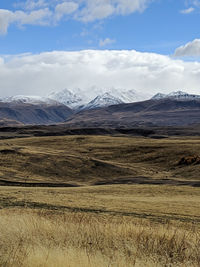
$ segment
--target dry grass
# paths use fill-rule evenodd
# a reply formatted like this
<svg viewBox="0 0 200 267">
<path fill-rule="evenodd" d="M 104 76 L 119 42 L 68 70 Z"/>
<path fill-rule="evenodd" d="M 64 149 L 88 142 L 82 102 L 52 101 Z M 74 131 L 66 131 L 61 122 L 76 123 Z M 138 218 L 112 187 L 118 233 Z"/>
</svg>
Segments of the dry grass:
<svg viewBox="0 0 200 267">
<path fill-rule="evenodd" d="M 11 181 L 33 182 L 70 183 L 85 186 L 74 188 L 44 188 L 0 187 L 0 266 L 5 267 L 106 267 L 127 267 L 131 266 L 146 267 L 169 267 L 174 266 L 179 267 L 200 266 L 200 188 L 191 186 L 153 185 L 134 185 L 126 184 L 129 177 L 145 177 L 149 179 L 194 180 L 199 181 L 200 165 L 178 166 L 180 158 L 199 154 L 200 146 L 200 139 L 185 138 L 181 139 L 175 138 L 160 140 L 141 138 L 97 136 L 67 136 L 65 137 L 52 137 L 17 139 L 0 141 L 0 179 Z M 117 178 L 121 181 L 121 185 L 90 186 L 98 182 L 111 183 Z"/>
<path fill-rule="evenodd" d="M 83 266 L 100 267 L 111 266 L 115 267 L 144 266 L 177 266 L 182 267 L 199 266 L 200 262 L 200 188 L 167 186 L 125 185 L 114 185 L 110 186 L 101 186 L 77 188 L 40 188 L 0 187 L 0 206 L 4 209 L 0 209 L 0 266 L 9 267 L 44 267 L 70 267 Z"/>
<path fill-rule="evenodd" d="M 110 214 L 119 216 L 128 215 L 133 217 L 150 219 L 157 222 L 162 221 L 164 223 L 169 220 L 177 220 L 185 222 L 200 223 L 200 189 L 191 187 L 182 186 L 136 185 L 111 185 L 107 186 L 95 186 L 75 188 L 31 188 L 9 187 L 0 187 L 0 208 L 17 207 L 23 207 L 25 206 L 30 208 L 41 209 L 68 211 L 76 212 L 79 211 L 86 213 Z"/>
<path fill-rule="evenodd" d="M 34 212 L 27 210 L 25 211 L 10 210 L 1 212 L 0 230 L 1 234 L 0 245 L 0 258 L 1 266 L 25 266 L 23 267 L 56 266 L 62 267 L 71 266 L 93 266 L 97 267 L 110 266 L 199 266 L 200 262 L 200 235 L 195 226 L 185 227 L 184 224 L 176 225 L 169 223 L 165 225 L 157 224 L 153 224 L 148 221 L 134 219 L 125 217 L 100 216 L 95 214 L 71 213 Z"/>
<path fill-rule="evenodd" d="M 145 177 L 155 179 L 174 179 L 199 180 L 200 165 L 193 164 L 188 166 L 178 164 L 181 158 L 199 155 L 200 147 L 200 138 L 174 138 L 158 140 L 146 138 L 128 137 L 92 136 L 65 136 L 63 137 L 40 137 L 5 140 L 0 140 L 0 178 L 14 181 L 51 182 L 60 182 L 84 185 L 92 185 L 98 182 L 111 182 L 115 178 L 123 179 L 127 177 Z"/>
</svg>

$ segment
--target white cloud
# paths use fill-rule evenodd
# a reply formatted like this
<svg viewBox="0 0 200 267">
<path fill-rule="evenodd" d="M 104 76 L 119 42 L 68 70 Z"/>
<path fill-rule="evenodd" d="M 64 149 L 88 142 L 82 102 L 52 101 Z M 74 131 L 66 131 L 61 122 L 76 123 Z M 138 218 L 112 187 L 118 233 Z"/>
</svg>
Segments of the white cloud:
<svg viewBox="0 0 200 267">
<path fill-rule="evenodd" d="M 175 51 L 174 56 L 179 57 L 187 56 L 188 57 L 199 57 L 200 55 L 200 39 L 197 39 L 193 40 L 194 41 L 188 43 L 183 46 L 178 47 Z"/>
<path fill-rule="evenodd" d="M 11 23 L 12 23 L 14 19 L 13 20 L 14 16 L 14 13 L 8 10 L 0 9 L 0 34 L 6 34 L 7 32 L 8 27 L 10 24 Z"/>
<path fill-rule="evenodd" d="M 96 0 L 87 0 L 83 9 L 79 10 L 80 11 L 76 14 L 76 18 L 82 21 L 87 22 L 104 19 L 114 14 L 115 10 L 114 6 L 109 2 L 111 1 L 102 0 L 104 1 Z"/>
<path fill-rule="evenodd" d="M 61 20 L 66 17 L 84 22 L 92 22 L 97 20 L 101 20 L 105 19 L 110 16 L 119 15 L 125 15 L 130 14 L 136 12 L 140 12 L 144 11 L 148 4 L 156 0 L 70 0 L 48 0 L 50 1 L 42 0 L 29 0 L 20 2 L 14 5 L 17 9 L 13 11 L 10 10 L 0 9 L 0 33 L 6 33 L 9 26 L 13 23 L 18 23 L 22 25 L 28 24 L 45 25 L 50 25 Z"/>
<path fill-rule="evenodd" d="M 34 25 L 47 25 L 49 22 L 49 16 L 50 18 L 52 14 L 51 12 L 48 8 L 44 8 L 44 9 L 35 10 L 27 13 L 23 11 L 17 11 L 13 12 L 8 10 L 2 9 L 0 9 L 0 33 L 2 34 L 6 34 L 9 26 L 12 23 L 16 23 L 20 25 L 25 25 L 29 24 Z"/>
<path fill-rule="evenodd" d="M 32 0 L 27 0 L 23 5 L 24 8 L 28 10 L 33 10 L 39 8 L 47 7 L 48 5 L 48 3 L 44 0 L 40 0 L 36 1 Z"/>
<path fill-rule="evenodd" d="M 180 11 L 180 13 L 185 14 L 189 14 L 193 12 L 194 12 L 195 8 L 193 7 L 189 7 L 191 8 L 185 9 Z"/>
<path fill-rule="evenodd" d="M 58 4 L 55 8 L 55 17 L 56 21 L 59 21 L 63 16 L 71 14 L 77 10 L 79 6 L 78 5 L 77 3 L 73 2 L 64 2 L 60 4 Z"/>
<path fill-rule="evenodd" d="M 0 58 L 0 79 L 1 83 L 0 92 L 0 96 L 20 94 L 39 95 L 46 95 L 53 91 L 65 88 L 73 89 L 74 88 L 81 88 L 86 91 L 89 95 L 93 92 L 90 88 L 94 85 L 100 88 L 116 87 L 120 88 L 140 90 L 144 93 L 153 94 L 159 91 L 164 92 L 168 92 L 176 90 L 182 90 L 194 93 L 200 93 L 200 62 L 185 62 L 181 60 L 176 60 L 166 56 L 150 53 L 144 53 L 126 50 L 122 51 L 112 51 L 106 50 L 102 51 L 90 50 L 85 51 L 70 52 L 58 51 L 43 53 L 36 55 L 29 54 L 12 56 L 8 57 Z"/>
<path fill-rule="evenodd" d="M 84 4 L 84 5 L 83 9 L 79 11 L 76 15 L 77 18 L 82 21 L 87 22 L 106 18 L 112 15 L 125 15 L 130 14 L 136 12 L 140 12 L 144 11 L 148 4 L 153 1 L 147 0 L 83 0 Z"/>
<path fill-rule="evenodd" d="M 136 1 L 128 0 L 119 0 L 114 2 L 116 2 L 116 12 L 123 15 L 132 13 L 136 11 L 142 12 L 143 11 L 144 11 L 147 6 L 147 4 L 151 1 L 147 0 L 134 0 Z"/>
<path fill-rule="evenodd" d="M 50 18 L 52 14 L 51 11 L 47 8 L 43 9 L 35 10 L 27 14 L 22 11 L 16 11 L 15 14 L 15 18 L 16 22 L 17 22 L 21 25 L 25 25 L 29 24 L 34 25 L 48 25 L 49 23 L 49 16 Z"/>
<path fill-rule="evenodd" d="M 107 38 L 103 40 L 101 39 L 99 42 L 99 46 L 101 47 L 106 46 L 112 44 L 116 42 L 114 39 Z"/>
</svg>

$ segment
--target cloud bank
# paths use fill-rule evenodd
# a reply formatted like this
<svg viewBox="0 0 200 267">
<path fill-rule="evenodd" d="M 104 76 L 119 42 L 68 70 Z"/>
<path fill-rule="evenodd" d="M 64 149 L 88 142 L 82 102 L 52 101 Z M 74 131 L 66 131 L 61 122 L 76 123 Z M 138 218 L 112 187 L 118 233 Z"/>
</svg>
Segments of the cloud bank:
<svg viewBox="0 0 200 267">
<path fill-rule="evenodd" d="M 14 23 L 20 25 L 19 26 L 32 24 L 33 25 L 54 25 L 61 20 L 65 18 L 76 20 L 83 22 L 92 22 L 96 20 L 101 20 L 106 18 L 110 16 L 119 15 L 127 15 L 136 12 L 143 12 L 147 7 L 149 3 L 154 0 L 61 0 L 52 0 L 48 1 L 44 0 L 28 0 L 26 1 L 22 1 L 15 5 L 15 10 L 0 9 L 0 34 L 6 34 L 8 29 L 10 25 Z"/>
<path fill-rule="evenodd" d="M 106 88 L 111 87 L 127 89 L 133 89 L 150 94 L 154 94 L 159 91 L 165 93 L 176 90 L 184 90 L 193 93 L 200 93 L 200 62 L 185 62 L 180 60 L 176 60 L 167 56 L 150 53 L 143 53 L 132 50 L 132 51 L 125 50 L 119 51 L 99 50 L 86 50 L 84 51 L 70 52 L 60 51 L 48 52 L 34 55 L 30 54 L 18 55 L 14 56 L 0 57 L 0 77 L 1 83 L 0 92 L 0 96 L 7 96 L 19 94 L 34 95 L 46 95 L 53 91 L 60 90 L 66 88 L 71 89 L 76 88 L 80 88 L 91 94 L 91 87 L 96 86 L 99 88 Z"/>
</svg>

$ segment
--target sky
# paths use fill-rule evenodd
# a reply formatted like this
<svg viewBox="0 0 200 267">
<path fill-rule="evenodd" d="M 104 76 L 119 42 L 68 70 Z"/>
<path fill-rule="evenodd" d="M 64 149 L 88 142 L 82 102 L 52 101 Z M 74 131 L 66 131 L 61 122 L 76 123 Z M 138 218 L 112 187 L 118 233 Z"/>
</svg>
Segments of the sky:
<svg viewBox="0 0 200 267">
<path fill-rule="evenodd" d="M 47 95 L 53 91 L 57 91 L 67 88 L 71 89 L 79 87 L 89 94 L 93 87 L 106 88 L 111 87 L 115 88 L 132 89 L 153 94 L 159 92 L 167 93 L 176 90 L 181 90 L 193 93 L 200 93 L 200 34 L 199 30 L 200 12 L 200 0 L 194 0 L 66 0 L 7 0 L 0 4 L 0 97 L 20 94 L 33 95 Z"/>
</svg>

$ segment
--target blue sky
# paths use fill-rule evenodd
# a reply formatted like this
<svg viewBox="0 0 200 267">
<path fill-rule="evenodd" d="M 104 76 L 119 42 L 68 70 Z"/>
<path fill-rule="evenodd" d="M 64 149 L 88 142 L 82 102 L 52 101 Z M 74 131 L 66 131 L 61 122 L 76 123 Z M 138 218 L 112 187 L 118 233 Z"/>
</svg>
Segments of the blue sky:
<svg viewBox="0 0 200 267">
<path fill-rule="evenodd" d="M 44 24 L 40 21 L 20 22 L 20 18 L 14 22 L 11 22 L 8 26 L 7 31 L 2 33 L 0 37 L 0 54 L 16 54 L 28 52 L 35 53 L 56 50 L 69 50 L 96 49 L 134 49 L 139 51 L 152 52 L 163 54 L 173 54 L 175 49 L 180 46 L 199 37 L 200 6 L 198 6 L 198 1 L 172 0 L 162 0 L 146 1 L 142 0 L 141 2 L 145 2 L 145 8 L 134 8 L 130 13 L 126 10 L 123 14 L 119 12 L 114 12 L 102 18 L 93 15 L 92 19 L 78 18 L 81 8 L 77 8 L 77 10 L 69 14 L 65 14 L 55 22 L 52 14 L 46 19 L 44 16 Z M 57 0 L 53 1 L 35 1 L 7 0 L 0 3 L 0 9 L 14 12 L 19 11 L 29 14 L 34 11 L 45 10 L 54 13 L 56 5 L 68 2 L 80 3 L 82 1 L 61 1 Z M 181 11 L 190 9 L 195 8 L 191 13 L 183 14 Z M 93 0 L 93 2 L 101 2 L 102 9 L 104 3 L 113 1 Z M 129 2 L 134 2 L 134 0 L 130 1 L 122 0 L 125 4 Z M 4 19 L 0 12 L 0 18 Z M 2 23 L 0 19 L 0 29 Z M 35 9 L 33 4 L 35 2 Z"/>
<path fill-rule="evenodd" d="M 47 95 L 53 91 L 57 91 L 67 88 L 73 91 L 75 87 L 87 91 L 89 96 L 95 87 L 101 91 L 110 88 L 133 89 L 144 94 L 154 94 L 158 92 L 168 93 L 172 91 L 180 90 L 200 94 L 200 33 L 199 29 L 200 13 L 200 0 L 47 0 L 8 0 L 0 2 L 0 97 L 20 94 L 33 95 Z"/>
</svg>

